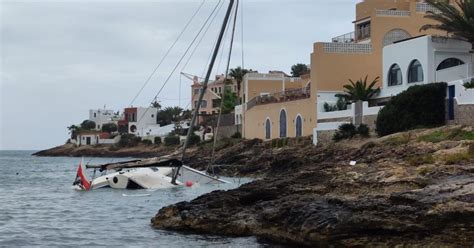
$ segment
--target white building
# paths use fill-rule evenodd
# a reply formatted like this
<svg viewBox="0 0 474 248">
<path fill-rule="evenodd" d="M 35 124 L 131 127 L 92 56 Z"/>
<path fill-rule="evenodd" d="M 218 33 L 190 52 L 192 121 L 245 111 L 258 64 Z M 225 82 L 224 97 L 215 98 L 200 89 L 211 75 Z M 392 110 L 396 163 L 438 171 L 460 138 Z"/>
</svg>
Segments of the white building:
<svg viewBox="0 0 474 248">
<path fill-rule="evenodd" d="M 123 118 L 118 112 L 114 112 L 113 110 L 102 109 L 99 109 L 95 110 L 89 110 L 89 119 L 90 121 L 94 121 L 96 124 L 96 130 L 101 130 L 101 129 L 104 124 L 113 123 L 117 124 L 118 121 Z"/>
<path fill-rule="evenodd" d="M 472 77 L 472 66 L 473 56 L 470 52 L 472 48 L 471 43 L 463 41 L 441 37 L 424 36 L 403 41 L 384 47 L 383 54 L 383 89 L 378 97 L 382 98 L 396 95 L 413 85 L 437 82 L 445 82 L 449 83 L 454 81 L 467 79 Z"/>
<path fill-rule="evenodd" d="M 161 126 L 157 122 L 157 117 L 158 109 L 150 107 L 151 108 L 135 107 L 130 108 L 126 108 L 124 111 L 124 118 L 128 125 L 128 132 L 136 135 L 141 137 L 148 136 L 147 133 L 156 128 L 158 128 Z"/>
<path fill-rule="evenodd" d="M 422 36 L 401 41 L 385 46 L 383 50 L 383 67 L 382 88 L 380 93 L 375 100 L 381 102 L 406 90 L 411 86 L 439 82 L 444 82 L 448 84 L 447 101 L 447 117 L 449 123 L 470 124 L 474 123 L 474 89 L 465 88 L 463 84 L 474 79 L 474 56 L 471 52 L 472 44 L 464 41 L 441 37 Z M 355 110 L 355 103 L 350 106 L 347 110 L 330 112 L 326 112 L 322 109 L 317 109 L 318 126 L 313 130 L 313 143 L 317 143 L 318 139 L 324 132 L 336 130 L 341 123 L 355 122 L 357 116 L 362 116 L 363 123 L 373 125 L 382 106 L 369 107 L 368 102 L 363 102 L 361 107 L 362 115 Z M 336 98 L 332 98 L 325 95 L 318 95 L 318 101 L 323 100 L 334 102 Z"/>
</svg>

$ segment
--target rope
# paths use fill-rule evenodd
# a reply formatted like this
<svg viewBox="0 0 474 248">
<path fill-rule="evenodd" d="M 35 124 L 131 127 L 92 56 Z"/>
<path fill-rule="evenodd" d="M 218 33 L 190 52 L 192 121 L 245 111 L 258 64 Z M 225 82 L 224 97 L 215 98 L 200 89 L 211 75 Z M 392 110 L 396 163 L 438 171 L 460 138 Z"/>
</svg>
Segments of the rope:
<svg viewBox="0 0 474 248">
<path fill-rule="evenodd" d="M 153 76 L 164 61 L 170 53 L 171 51 L 185 32 L 188 27 L 196 16 L 204 4 L 206 0 L 203 0 L 197 9 L 192 16 L 188 21 L 181 32 L 176 39 L 169 48 L 158 64 L 154 69 L 147 79 L 145 81 L 141 88 L 132 100 L 130 104 L 131 107 L 135 101 L 139 96 L 144 89 L 148 84 Z"/>
<path fill-rule="evenodd" d="M 221 0 L 219 0 L 219 1 L 216 5 L 213 10 L 207 18 L 197 34 L 192 41 L 171 72 L 157 93 L 154 97 L 150 102 L 150 104 L 154 102 L 158 97 L 173 75 L 178 67 L 181 63 L 189 51 L 192 46 L 195 42 L 211 18 L 215 11 L 216 11 Z M 149 108 L 147 108 L 142 115 L 138 121 L 139 123 L 147 113 Z"/>
<path fill-rule="evenodd" d="M 228 57 L 225 76 L 224 79 L 224 92 L 223 96 L 221 100 L 220 109 L 218 116 L 217 124 L 214 136 L 212 153 L 211 154 L 211 159 L 206 171 L 212 170 L 212 174 L 214 175 L 214 167 L 213 165 L 215 161 L 215 150 L 216 146 L 219 127 L 222 114 L 222 110 L 224 101 L 225 92 L 225 85 L 228 75 L 230 64 L 235 33 L 236 24 L 238 12 L 239 2 L 239 0 L 236 1 L 236 6 L 234 18 L 230 44 Z"/>
</svg>

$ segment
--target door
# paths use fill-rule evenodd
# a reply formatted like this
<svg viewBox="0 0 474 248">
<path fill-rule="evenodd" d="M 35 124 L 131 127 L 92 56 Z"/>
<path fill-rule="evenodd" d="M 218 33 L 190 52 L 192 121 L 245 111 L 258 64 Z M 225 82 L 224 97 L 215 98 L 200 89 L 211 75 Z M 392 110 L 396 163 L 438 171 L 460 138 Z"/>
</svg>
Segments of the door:
<svg viewBox="0 0 474 248">
<path fill-rule="evenodd" d="M 455 87 L 453 84 L 452 86 L 448 86 L 448 120 L 454 120 L 455 116 L 454 115 L 454 103 L 455 91 Z"/>
<path fill-rule="evenodd" d="M 90 145 L 91 143 L 91 137 L 86 137 L 86 145 Z"/>
</svg>

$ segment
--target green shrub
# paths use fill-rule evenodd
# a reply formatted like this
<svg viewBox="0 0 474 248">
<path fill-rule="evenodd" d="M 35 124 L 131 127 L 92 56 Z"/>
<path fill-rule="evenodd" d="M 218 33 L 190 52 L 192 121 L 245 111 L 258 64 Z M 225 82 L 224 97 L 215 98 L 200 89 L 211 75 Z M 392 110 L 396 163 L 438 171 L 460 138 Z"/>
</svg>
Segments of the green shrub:
<svg viewBox="0 0 474 248">
<path fill-rule="evenodd" d="M 357 134 L 356 129 L 356 127 L 351 123 L 346 123 L 341 125 L 340 125 L 338 129 L 334 135 L 333 138 L 334 141 L 339 141 L 345 139 L 350 139 Z"/>
<path fill-rule="evenodd" d="M 242 138 L 242 134 L 239 132 L 234 133 L 231 137 L 231 138 L 237 139 L 241 139 Z"/>
<path fill-rule="evenodd" d="M 469 82 L 467 82 L 463 84 L 464 87 L 468 89 L 473 89 L 474 87 L 474 79 L 473 79 Z"/>
<path fill-rule="evenodd" d="M 161 137 L 154 137 L 154 143 L 155 145 L 159 145 L 162 144 L 162 140 Z"/>
<path fill-rule="evenodd" d="M 365 124 L 360 124 L 357 128 L 357 132 L 360 136 L 365 137 L 369 137 L 369 131 L 370 131 L 368 126 Z"/>
<path fill-rule="evenodd" d="M 417 139 L 420 141 L 435 143 L 448 140 L 454 141 L 467 140 L 474 140 L 474 131 L 470 131 L 464 130 L 461 128 L 455 128 L 457 129 L 447 130 L 439 130 L 423 136 Z"/>
<path fill-rule="evenodd" d="M 150 140 L 146 139 L 144 140 L 141 141 L 141 142 L 146 145 L 151 145 L 154 143 Z"/>
<path fill-rule="evenodd" d="M 80 125 L 81 129 L 86 130 L 91 130 L 96 128 L 96 123 L 93 121 L 88 120 L 84 120 Z"/>
<path fill-rule="evenodd" d="M 191 146 L 194 145 L 199 144 L 201 142 L 201 138 L 197 135 L 193 133 L 192 133 L 189 139 L 189 144 L 187 144 Z"/>
<path fill-rule="evenodd" d="M 164 140 L 164 144 L 167 146 L 172 146 L 179 145 L 180 143 L 180 137 L 178 136 L 173 135 L 169 135 L 167 136 L 166 136 Z"/>
<path fill-rule="evenodd" d="M 446 108 L 446 95 L 447 83 L 432 83 L 432 84 L 412 86 L 405 91 L 392 98 L 383 109 L 381 109 L 378 115 L 376 125 L 376 130 L 379 136 L 383 136 L 420 127 L 432 127 L 442 125 L 445 123 Z"/>
<path fill-rule="evenodd" d="M 449 154 L 444 157 L 444 161 L 446 165 L 450 165 L 460 163 L 460 162 L 469 160 L 473 158 L 474 158 L 474 156 L 471 155 L 467 152 L 461 152 L 459 153 Z"/>
<path fill-rule="evenodd" d="M 105 123 L 107 124 L 103 124 L 102 129 L 103 133 L 104 132 L 110 133 L 118 131 L 118 126 L 114 123 Z"/>
<path fill-rule="evenodd" d="M 275 139 L 273 139 L 271 140 L 272 148 L 276 148 L 277 146 L 277 141 L 279 140 Z"/>
<path fill-rule="evenodd" d="M 119 143 L 117 144 L 121 147 L 127 147 L 137 146 L 141 141 L 141 137 L 138 137 L 132 134 L 122 134 Z"/>
</svg>

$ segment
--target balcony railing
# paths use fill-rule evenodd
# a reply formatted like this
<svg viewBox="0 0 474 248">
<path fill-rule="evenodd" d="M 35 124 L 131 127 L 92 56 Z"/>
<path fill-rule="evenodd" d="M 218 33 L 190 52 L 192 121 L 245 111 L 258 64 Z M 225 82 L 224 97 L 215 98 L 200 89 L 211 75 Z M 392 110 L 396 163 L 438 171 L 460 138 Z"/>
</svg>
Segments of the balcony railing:
<svg viewBox="0 0 474 248">
<path fill-rule="evenodd" d="M 470 79 L 474 77 L 474 64 L 470 63 L 469 64 L 465 64 L 448 68 L 436 71 L 436 81 L 439 82 L 450 82 L 458 80 Z"/>
<path fill-rule="evenodd" d="M 357 54 L 368 54 L 372 53 L 372 45 L 370 44 L 345 43 L 344 43 L 323 43 L 325 53 L 336 53 Z"/>
<path fill-rule="evenodd" d="M 355 41 L 355 32 L 352 32 L 348 33 L 332 38 L 332 42 L 337 43 L 354 43 Z"/>
<path fill-rule="evenodd" d="M 376 10 L 376 15 L 379 16 L 394 16 L 405 17 L 409 17 L 411 13 L 409 12 L 411 11 L 395 10 Z"/>
<path fill-rule="evenodd" d="M 247 110 L 249 110 L 257 105 L 271 104 L 274 103 L 286 102 L 304 99 L 310 98 L 310 88 L 308 87 L 304 87 L 306 88 L 302 88 L 292 89 L 284 91 L 266 95 L 258 96 L 252 99 L 248 102 L 247 103 Z"/>
<path fill-rule="evenodd" d="M 430 4 L 426 3 L 417 3 L 416 6 L 416 12 L 427 12 L 440 13 L 440 11 L 436 8 Z"/>
</svg>

